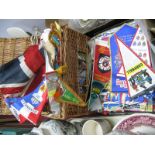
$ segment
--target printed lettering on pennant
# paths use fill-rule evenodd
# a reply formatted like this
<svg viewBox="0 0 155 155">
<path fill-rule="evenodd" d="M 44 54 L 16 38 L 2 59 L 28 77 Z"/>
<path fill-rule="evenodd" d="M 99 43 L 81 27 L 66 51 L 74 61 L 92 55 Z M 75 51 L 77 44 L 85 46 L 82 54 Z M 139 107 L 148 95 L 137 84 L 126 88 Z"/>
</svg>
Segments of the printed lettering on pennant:
<svg viewBox="0 0 155 155">
<path fill-rule="evenodd" d="M 119 36 L 115 36 L 117 41 L 123 64 L 123 66 L 127 82 L 128 89 L 130 97 L 134 97 L 141 94 L 145 93 L 146 90 L 150 89 L 155 86 L 155 73 L 149 65 L 140 58 L 138 56 L 133 50 L 126 45 L 125 44 L 122 40 L 117 37 Z"/>
</svg>

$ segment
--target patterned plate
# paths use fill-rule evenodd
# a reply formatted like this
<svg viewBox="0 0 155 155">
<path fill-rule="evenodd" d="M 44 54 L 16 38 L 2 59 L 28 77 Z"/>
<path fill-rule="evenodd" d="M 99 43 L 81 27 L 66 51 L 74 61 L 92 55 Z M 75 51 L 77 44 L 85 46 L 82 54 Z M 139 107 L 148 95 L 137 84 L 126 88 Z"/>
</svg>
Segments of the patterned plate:
<svg viewBox="0 0 155 155">
<path fill-rule="evenodd" d="M 121 120 L 114 126 L 113 131 L 117 130 L 120 131 L 129 132 L 137 134 L 145 134 L 154 135 L 155 133 L 155 115 L 153 114 L 142 113 L 140 114 L 134 114 L 126 117 Z"/>
</svg>

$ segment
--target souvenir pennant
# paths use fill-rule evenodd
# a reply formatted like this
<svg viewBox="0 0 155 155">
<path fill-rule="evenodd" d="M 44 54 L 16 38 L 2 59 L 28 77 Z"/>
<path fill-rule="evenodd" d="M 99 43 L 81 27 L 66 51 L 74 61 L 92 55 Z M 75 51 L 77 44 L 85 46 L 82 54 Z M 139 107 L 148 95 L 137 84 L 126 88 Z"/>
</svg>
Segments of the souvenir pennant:
<svg viewBox="0 0 155 155">
<path fill-rule="evenodd" d="M 99 39 L 96 43 L 95 49 L 95 53 L 94 68 L 94 75 L 93 79 L 97 81 L 105 83 L 110 81 L 111 70 L 110 55 L 110 51 L 108 45 L 108 41 L 101 41 L 103 40 L 99 41 Z"/>
<path fill-rule="evenodd" d="M 138 26 L 137 31 L 132 41 L 130 48 L 144 61 L 151 67 L 151 66 L 152 62 L 151 64 L 150 53 L 150 48 L 147 40 L 145 36 L 140 27 L 139 28 Z M 125 76 L 123 66 L 122 66 L 119 71 L 117 75 L 121 76 Z"/>
<path fill-rule="evenodd" d="M 150 50 L 150 48 L 147 40 L 145 36 L 140 27 L 136 28 L 126 25 L 124 25 L 117 33 L 116 31 L 116 35 L 129 47 L 144 61 L 151 67 Z M 110 38 L 111 50 L 112 68 L 112 91 L 115 92 L 127 92 L 127 83 L 126 85 L 124 70 L 122 65 L 122 61 L 120 55 L 118 51 L 119 51 L 114 35 Z"/>
<path fill-rule="evenodd" d="M 76 92 L 72 90 L 67 84 L 62 81 L 61 82 L 61 87 L 58 88 L 56 94 L 54 96 L 56 100 L 56 101 L 60 102 L 64 102 L 80 106 L 86 106 L 86 103 L 75 93 Z"/>
<path fill-rule="evenodd" d="M 6 98 L 5 101 L 7 105 L 13 114 L 17 119 L 17 120 L 21 122 L 21 116 L 25 117 L 28 120 L 35 125 L 36 125 L 39 119 L 41 113 L 44 106 L 47 101 L 47 90 L 45 78 L 36 89 L 31 93 L 23 97 L 19 98 Z"/>
<path fill-rule="evenodd" d="M 147 39 L 144 34 L 141 28 L 139 26 L 136 33 L 136 36 L 135 34 L 134 38 L 130 47 L 143 61 L 151 67 L 151 66 L 152 62 L 151 64 L 150 53 L 150 49 Z"/>
<path fill-rule="evenodd" d="M 121 58 L 115 36 L 114 36 L 115 34 L 122 40 L 123 40 L 126 45 L 130 47 L 132 43 L 134 37 L 137 31 L 137 29 L 131 26 L 127 25 L 123 25 L 114 35 L 111 36 L 110 41 L 111 60 L 111 68 L 112 72 L 111 77 L 111 91 L 114 92 L 128 92 L 126 81 L 125 74 L 124 76 L 124 71 L 122 67 L 122 62 Z"/>
<path fill-rule="evenodd" d="M 66 83 L 61 80 L 56 71 L 48 73 L 46 73 L 47 84 L 48 92 L 49 101 L 53 101 L 53 99 L 58 102 L 64 102 L 69 103 L 75 105 L 81 106 L 85 106 L 87 104 L 74 92 L 75 91 L 71 89 Z"/>
<path fill-rule="evenodd" d="M 150 66 L 149 66 L 130 48 L 115 35 L 118 45 L 122 61 L 127 83 L 128 87 L 128 89 L 130 97 L 134 97 L 141 94 L 145 93 L 146 90 L 150 89 L 155 86 L 155 73 Z"/>
<path fill-rule="evenodd" d="M 124 111 L 133 112 L 153 112 L 153 106 L 154 104 L 155 92 L 153 91 L 150 92 L 144 95 L 138 97 L 134 99 L 130 98 L 129 94 L 127 93 L 118 93 L 106 92 L 100 96 L 101 100 L 103 104 L 103 110 L 107 112 L 126 112 Z"/>
<path fill-rule="evenodd" d="M 101 102 L 100 104 L 98 101 L 99 96 L 102 91 L 106 91 L 105 90 L 106 85 L 100 82 L 93 80 L 91 87 L 91 93 L 89 101 L 88 107 L 90 111 L 95 111 L 94 107 L 97 109 L 95 110 L 100 109 L 100 106 L 102 108 Z"/>
<path fill-rule="evenodd" d="M 97 103 L 98 101 L 99 94 L 106 89 L 110 88 L 109 87 L 111 74 L 111 67 L 110 56 L 110 52 L 108 43 L 108 39 L 102 40 L 97 39 L 96 41 L 95 39 L 96 46 L 95 44 L 94 55 L 93 73 L 93 77 L 91 85 L 91 93 L 89 101 L 89 107 L 90 111 L 94 111 L 94 107 L 98 109 L 100 109 L 101 106 L 102 108 L 101 104 Z"/>
</svg>

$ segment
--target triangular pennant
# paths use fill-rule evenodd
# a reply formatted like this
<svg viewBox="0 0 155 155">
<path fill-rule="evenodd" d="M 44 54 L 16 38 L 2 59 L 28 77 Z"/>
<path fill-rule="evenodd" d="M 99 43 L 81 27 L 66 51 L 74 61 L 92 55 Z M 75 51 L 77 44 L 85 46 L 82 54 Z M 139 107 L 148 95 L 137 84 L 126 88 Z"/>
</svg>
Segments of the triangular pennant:
<svg viewBox="0 0 155 155">
<path fill-rule="evenodd" d="M 81 106 L 86 106 L 86 103 L 79 97 L 75 91 L 64 82 L 62 80 L 58 75 L 59 74 L 55 71 L 48 73 L 46 73 L 46 79 L 48 91 L 48 94 L 49 100 L 53 100 L 53 99 L 58 102 L 62 102 L 71 104 Z"/>
<path fill-rule="evenodd" d="M 138 27 L 137 31 L 132 41 L 130 48 L 140 57 L 150 66 L 151 66 L 150 51 L 149 45 L 147 39 L 142 31 L 140 27 Z M 117 76 L 122 76 L 122 77 L 124 76 L 125 77 L 123 66 L 121 66 L 119 71 L 118 72 Z"/>
<path fill-rule="evenodd" d="M 131 45 L 130 48 L 143 60 L 150 66 L 151 66 L 150 51 L 150 49 L 147 39 L 142 30 L 139 26 L 135 35 Z"/>
<path fill-rule="evenodd" d="M 106 83 L 110 81 L 111 71 L 110 54 L 109 46 L 108 45 L 108 41 L 98 40 L 96 40 L 95 50 L 94 53 L 94 57 L 95 57 L 93 66 L 94 68 L 93 76 L 93 80 L 95 80 L 101 82 Z"/>
<path fill-rule="evenodd" d="M 133 27 L 129 25 L 125 24 L 116 32 L 110 37 L 110 42 L 111 60 L 111 68 L 112 72 L 111 77 L 111 91 L 114 92 L 128 92 L 126 81 L 126 79 L 123 70 L 122 66 L 122 62 L 118 47 L 116 39 L 114 35 L 116 34 L 120 39 L 122 39 L 125 44 L 130 47 L 130 46 L 137 31 L 137 28 Z"/>
<path fill-rule="evenodd" d="M 58 89 L 57 90 L 56 94 L 54 96 L 55 100 L 59 102 L 64 102 L 76 105 L 82 106 L 86 106 L 86 103 L 79 97 L 75 91 L 72 91 L 74 90 L 70 88 L 72 87 L 70 87 L 65 83 L 62 81 L 61 82 L 61 87 Z M 61 94 L 59 97 L 58 94 Z"/>
<path fill-rule="evenodd" d="M 94 50 L 94 59 L 93 68 L 93 72 L 90 90 L 90 95 L 89 102 L 88 106 L 90 111 L 98 111 L 102 109 L 102 106 L 100 102 L 98 102 L 99 100 L 99 95 L 101 91 L 109 88 L 110 87 L 111 69 L 110 55 L 109 42 L 108 43 L 109 37 L 104 37 L 103 40 L 97 39 L 95 39 L 95 46 L 93 50 Z"/>
<path fill-rule="evenodd" d="M 145 93 L 145 90 L 147 90 L 153 87 L 154 87 L 155 83 L 155 73 L 150 66 L 149 66 L 140 58 L 138 56 L 133 50 L 126 45 L 115 35 L 115 36 L 119 49 L 123 63 L 123 66 L 127 82 L 127 83 L 129 94 L 132 97 L 134 97 L 141 94 Z"/>
<path fill-rule="evenodd" d="M 6 98 L 5 101 L 9 107 L 9 108 L 13 113 L 13 114 L 17 119 L 17 120 L 21 122 L 23 116 L 25 118 L 35 125 L 36 125 L 39 119 L 41 113 L 44 106 L 47 101 L 47 88 L 45 78 L 34 91 L 27 95 L 23 97 L 15 98 Z"/>
</svg>

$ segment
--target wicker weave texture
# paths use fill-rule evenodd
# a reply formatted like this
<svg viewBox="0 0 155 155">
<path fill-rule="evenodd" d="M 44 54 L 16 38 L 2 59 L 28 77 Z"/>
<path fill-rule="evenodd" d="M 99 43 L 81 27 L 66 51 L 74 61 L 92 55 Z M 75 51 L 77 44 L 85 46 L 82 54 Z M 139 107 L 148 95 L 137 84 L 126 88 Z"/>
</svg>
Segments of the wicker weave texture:
<svg viewBox="0 0 155 155">
<path fill-rule="evenodd" d="M 78 52 L 81 51 L 87 55 L 85 56 L 88 56 L 89 48 L 88 50 L 87 42 L 89 38 L 86 36 L 75 31 L 71 29 L 66 26 L 64 26 L 63 29 L 63 34 L 62 45 L 60 53 L 62 53 L 60 55 L 61 65 L 67 65 L 67 73 L 63 75 L 62 79 L 85 101 L 86 101 L 87 95 L 87 93 L 83 94 L 80 94 L 79 88 L 78 77 Z M 50 118 L 59 119 L 65 119 L 82 116 L 84 115 L 88 115 L 88 110 L 87 105 L 84 107 L 77 106 L 64 103 L 60 103 L 60 114 L 56 115 L 52 114 L 54 115 L 49 114 Z M 86 79 L 87 91 L 88 89 L 89 83 L 88 72 L 86 75 Z"/>
</svg>

